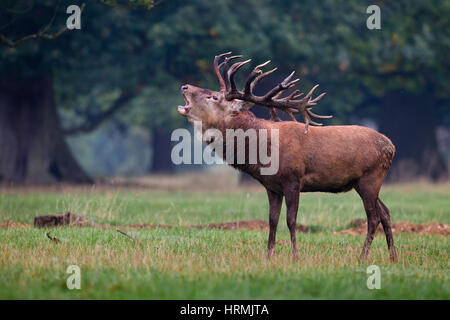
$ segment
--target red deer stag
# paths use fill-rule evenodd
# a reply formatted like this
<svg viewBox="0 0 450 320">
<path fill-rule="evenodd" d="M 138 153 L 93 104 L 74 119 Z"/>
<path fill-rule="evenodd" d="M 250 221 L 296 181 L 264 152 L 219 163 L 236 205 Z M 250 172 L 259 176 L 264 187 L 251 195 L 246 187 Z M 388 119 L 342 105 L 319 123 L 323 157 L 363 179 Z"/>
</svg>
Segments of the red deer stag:
<svg viewBox="0 0 450 320">
<path fill-rule="evenodd" d="M 296 242 L 296 222 L 300 192 L 345 192 L 354 188 L 362 199 L 367 216 L 368 228 L 366 239 L 360 256 L 361 261 L 366 259 L 378 225 L 381 221 L 385 233 L 391 261 L 396 261 L 397 257 L 392 233 L 389 210 L 379 198 L 379 191 L 389 169 L 395 152 L 395 147 L 387 137 L 369 128 L 351 125 L 344 126 L 308 127 L 310 125 L 321 125 L 310 118 L 329 118 L 312 113 L 311 109 L 324 94 L 312 99 L 312 93 L 318 86 L 313 87 L 307 95 L 301 99 L 297 89 L 286 96 L 287 90 L 294 86 L 298 79 L 291 80 L 293 73 L 263 96 L 255 96 L 252 89 L 260 80 L 274 71 L 274 69 L 264 73 L 260 70 L 270 61 L 255 67 L 248 77 L 243 90 L 237 90 L 234 78 L 236 72 L 250 60 L 229 65 L 229 61 L 242 56 L 230 56 L 230 52 L 214 57 L 214 70 L 220 85 L 220 92 L 183 84 L 181 90 L 187 105 L 178 107 L 178 112 L 190 121 L 202 121 L 203 130 L 214 128 L 223 133 L 229 129 L 256 130 L 265 129 L 269 132 L 277 128 L 279 137 L 279 169 L 275 175 L 262 175 L 259 169 L 264 165 L 259 162 L 255 164 L 237 164 L 233 160 L 231 165 L 239 170 L 248 173 L 266 188 L 270 205 L 269 222 L 270 227 L 267 252 L 269 259 L 273 253 L 277 226 L 284 196 L 287 208 L 287 223 L 290 233 L 292 249 L 294 258 L 298 257 Z M 270 107 L 271 121 L 257 118 L 248 109 L 254 104 Z M 302 114 L 305 124 L 294 121 L 280 122 L 276 113 L 276 108 L 289 113 L 294 120 L 293 112 Z M 220 73 L 223 67 L 224 78 Z M 270 135 L 267 144 L 271 144 Z M 228 141 L 224 139 L 224 147 Z M 224 56 L 224 61 L 218 64 Z M 229 164 L 231 159 L 225 159 Z"/>
</svg>

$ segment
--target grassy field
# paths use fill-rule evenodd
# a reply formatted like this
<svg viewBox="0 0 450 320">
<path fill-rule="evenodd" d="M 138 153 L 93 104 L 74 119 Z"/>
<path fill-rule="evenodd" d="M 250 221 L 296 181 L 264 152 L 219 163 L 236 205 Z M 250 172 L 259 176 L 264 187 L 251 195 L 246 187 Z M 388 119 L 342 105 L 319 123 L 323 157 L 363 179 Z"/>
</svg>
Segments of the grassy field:
<svg viewBox="0 0 450 320">
<path fill-rule="evenodd" d="M 251 192 L 236 190 L 232 192 L 162 191 L 141 189 L 79 188 L 27 189 L 4 190 L 0 192 L 0 222 L 12 221 L 31 224 L 36 215 L 71 211 L 103 224 L 118 225 L 145 223 L 172 225 L 174 229 L 147 229 L 126 231 L 142 241 L 138 244 L 111 229 L 85 228 L 60 228 L 51 230 L 53 236 L 61 240 L 60 244 L 52 243 L 45 235 L 46 229 L 24 228 L 0 229 L 0 299 L 295 299 L 450 299 L 449 237 L 440 235 L 394 234 L 400 261 L 395 264 L 389 263 L 384 235 L 378 235 L 375 239 L 367 262 L 361 263 L 357 260 L 365 235 L 337 235 L 332 233 L 346 228 L 352 219 L 366 218 L 361 201 L 354 191 L 344 194 L 302 194 L 298 222 L 310 227 L 313 232 L 297 234 L 300 261 L 292 261 L 284 211 L 278 229 L 276 255 L 269 262 L 265 255 L 268 231 L 200 229 L 189 229 L 185 226 L 230 221 L 258 219 L 268 220 L 268 205 L 265 193 L 251 188 Z M 438 185 L 417 184 L 398 186 L 389 186 L 383 189 L 381 197 L 391 211 L 393 222 L 431 222 L 450 223 L 450 184 Z M 77 264 L 81 269 L 81 290 L 68 290 L 66 286 L 66 267 Z M 374 263 L 381 268 L 381 290 L 369 290 L 366 285 L 367 278 L 366 267 Z"/>
</svg>

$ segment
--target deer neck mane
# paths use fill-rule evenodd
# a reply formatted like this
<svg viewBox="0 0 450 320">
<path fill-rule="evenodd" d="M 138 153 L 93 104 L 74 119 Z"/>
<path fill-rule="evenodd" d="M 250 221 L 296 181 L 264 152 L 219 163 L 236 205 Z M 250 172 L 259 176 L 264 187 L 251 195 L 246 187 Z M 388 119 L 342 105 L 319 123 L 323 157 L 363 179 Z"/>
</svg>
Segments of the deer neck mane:
<svg viewBox="0 0 450 320">
<path fill-rule="evenodd" d="M 219 130 L 224 131 L 227 129 L 231 129 L 235 130 L 237 129 L 241 129 L 245 131 L 249 129 L 259 129 L 264 128 L 262 121 L 262 119 L 258 119 L 252 112 L 248 111 L 240 111 L 225 118 L 225 121 L 222 122 L 220 127 L 218 127 Z"/>
</svg>

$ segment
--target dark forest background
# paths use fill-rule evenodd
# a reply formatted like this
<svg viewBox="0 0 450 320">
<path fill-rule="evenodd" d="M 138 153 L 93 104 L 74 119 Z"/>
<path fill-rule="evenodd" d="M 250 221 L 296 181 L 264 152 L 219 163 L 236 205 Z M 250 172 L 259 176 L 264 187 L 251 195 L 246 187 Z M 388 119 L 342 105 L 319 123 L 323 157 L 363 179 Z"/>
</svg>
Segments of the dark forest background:
<svg viewBox="0 0 450 320">
<path fill-rule="evenodd" d="M 176 114 L 177 105 L 184 104 L 179 88 L 181 84 L 188 83 L 213 89 L 218 87 L 212 69 L 212 59 L 217 54 L 228 51 L 245 55 L 258 64 L 269 59 L 280 69 L 272 79 L 262 83 L 256 90 L 264 92 L 294 69 L 301 77 L 301 88 L 305 90 L 318 82 L 327 95 L 316 108 L 322 114 L 334 114 L 334 119 L 326 120 L 325 124 L 358 124 L 372 127 L 390 137 L 397 149 L 390 175 L 390 181 L 407 181 L 424 178 L 434 181 L 448 180 L 450 149 L 449 65 L 450 61 L 450 1 L 428 1 L 410 0 L 380 1 L 326 0 L 322 1 L 228 0 L 101 1 L 95 0 L 84 1 L 81 30 L 64 30 L 67 17 L 66 8 L 73 3 L 82 6 L 83 1 L 1 0 L 0 5 L 0 184 L 90 183 L 99 177 L 137 175 L 152 173 L 175 173 L 187 168 L 174 167 L 170 159 L 171 146 L 170 135 L 174 128 L 190 127 L 185 119 Z M 366 26 L 366 7 L 376 3 L 381 9 L 381 30 L 369 30 Z M 268 117 L 268 110 L 256 106 L 251 110 L 261 117 Z"/>
</svg>

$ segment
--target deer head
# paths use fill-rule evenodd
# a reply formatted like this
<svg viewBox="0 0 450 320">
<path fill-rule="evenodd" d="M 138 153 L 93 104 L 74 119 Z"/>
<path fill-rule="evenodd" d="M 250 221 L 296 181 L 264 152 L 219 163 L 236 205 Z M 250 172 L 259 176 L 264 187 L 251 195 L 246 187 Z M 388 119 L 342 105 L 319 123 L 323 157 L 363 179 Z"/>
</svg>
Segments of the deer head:
<svg viewBox="0 0 450 320">
<path fill-rule="evenodd" d="M 190 85 L 182 85 L 181 90 L 186 102 L 186 106 L 179 106 L 178 111 L 181 115 L 186 116 L 190 121 L 199 120 L 209 123 L 215 123 L 224 117 L 235 113 L 239 111 L 248 109 L 254 104 L 271 108 L 271 116 L 272 120 L 279 121 L 275 109 L 280 109 L 286 112 L 291 116 L 292 120 L 296 121 L 293 113 L 301 113 L 305 121 L 305 133 L 307 133 L 308 125 L 322 125 L 311 120 L 311 118 L 327 119 L 332 117 L 317 115 L 311 111 L 312 107 L 326 94 L 323 93 L 313 99 L 312 95 L 318 85 L 314 86 L 307 95 L 300 99 L 303 94 L 296 90 L 283 97 L 282 96 L 297 83 L 299 79 L 291 80 L 295 72 L 293 72 L 281 82 L 263 96 L 254 96 L 253 89 L 259 81 L 276 70 L 277 68 L 271 70 L 263 73 L 262 68 L 271 62 L 268 61 L 255 67 L 248 77 L 242 91 L 237 89 L 234 79 L 235 74 L 242 66 L 251 61 L 251 59 L 228 66 L 229 61 L 243 56 L 229 56 L 232 52 L 228 52 L 214 57 L 214 72 L 218 79 L 220 87 L 220 91 L 214 91 L 197 87 Z M 223 78 L 220 70 L 223 68 L 225 79 Z M 219 65 L 219 61 L 224 57 L 223 61 Z"/>
<path fill-rule="evenodd" d="M 181 87 L 181 91 L 184 97 L 186 105 L 182 106 L 178 106 L 178 113 L 181 115 L 186 117 L 190 122 L 197 121 L 201 121 L 207 124 L 215 124 L 221 121 L 227 116 L 234 114 L 238 111 L 251 107 L 251 105 L 244 101 L 236 99 L 230 101 L 226 99 L 222 91 L 215 91 L 198 87 L 187 84 Z"/>
</svg>

